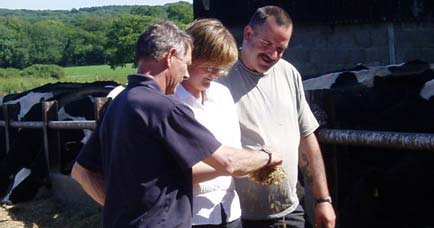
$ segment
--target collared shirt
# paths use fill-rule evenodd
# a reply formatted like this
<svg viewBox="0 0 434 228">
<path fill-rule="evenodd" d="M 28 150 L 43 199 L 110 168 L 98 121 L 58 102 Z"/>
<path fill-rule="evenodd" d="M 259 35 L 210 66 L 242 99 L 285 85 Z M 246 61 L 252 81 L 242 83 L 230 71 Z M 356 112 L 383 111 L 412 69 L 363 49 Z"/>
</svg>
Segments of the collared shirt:
<svg viewBox="0 0 434 228">
<path fill-rule="evenodd" d="M 197 99 L 191 94 L 181 85 L 177 89 L 175 96 L 192 109 L 197 120 L 211 131 L 214 135 L 223 145 L 241 148 L 239 122 L 232 97 L 228 89 L 224 86 L 215 82 L 211 82 L 211 84 L 204 94 L 204 99 L 202 103 L 202 98 Z M 222 223 L 221 208 L 221 204 L 227 216 L 227 223 L 239 218 L 241 214 L 239 199 L 234 187 L 233 177 L 227 176 L 221 176 L 198 184 L 193 186 L 193 225 L 218 224 Z"/>
<path fill-rule="evenodd" d="M 296 192 L 296 186 L 298 178 L 298 151 L 300 139 L 313 133 L 319 126 L 305 99 L 301 77 L 295 67 L 285 60 L 281 59 L 263 75 L 251 71 L 239 61 L 233 66 L 227 77 L 221 78 L 220 82 L 229 88 L 236 104 L 241 128 L 241 140 L 244 148 L 253 148 L 259 145 L 266 145 L 283 154 L 283 166 L 287 174 L 287 180 L 279 185 L 260 185 L 246 178 L 236 179 L 236 186 L 238 191 L 243 212 L 242 217 L 246 219 L 259 220 L 281 217 L 295 210 L 299 203 Z"/>
<path fill-rule="evenodd" d="M 150 77 L 142 75 L 130 75 L 127 88 L 118 95 L 110 104 L 101 122 L 77 158 L 77 162 L 84 167 L 93 171 L 103 172 L 106 197 L 103 214 L 103 227 L 191 227 L 192 178 L 191 169 L 193 165 L 211 154 L 221 145 L 209 131 L 195 120 L 194 116 L 190 109 L 173 97 L 164 95 L 157 83 Z"/>
</svg>

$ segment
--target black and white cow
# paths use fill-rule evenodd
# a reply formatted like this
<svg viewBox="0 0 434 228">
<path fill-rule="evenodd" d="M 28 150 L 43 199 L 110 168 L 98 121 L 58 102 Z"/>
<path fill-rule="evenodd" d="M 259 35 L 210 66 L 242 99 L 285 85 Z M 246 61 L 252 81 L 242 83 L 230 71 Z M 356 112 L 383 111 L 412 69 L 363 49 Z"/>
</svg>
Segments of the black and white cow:
<svg viewBox="0 0 434 228">
<path fill-rule="evenodd" d="M 12 203 L 29 200 L 33 198 L 41 186 L 49 186 L 48 173 L 44 151 L 42 129 L 26 129 L 12 129 L 10 136 L 11 146 L 9 151 L 5 152 L 4 131 L 0 132 L 0 201 L 5 202 Z M 41 101 L 46 101 L 57 100 L 59 105 L 58 116 L 59 120 L 91 120 L 95 119 L 93 101 L 95 97 L 101 97 L 110 96 L 110 92 L 116 92 L 119 85 L 114 82 L 96 82 L 92 83 L 63 83 L 49 84 L 21 93 L 8 95 L 0 99 L 0 104 L 16 104 L 18 109 L 17 113 L 11 113 L 13 120 L 28 121 L 41 121 L 42 116 L 41 109 Z M 72 163 L 83 144 L 90 135 L 91 130 L 60 130 L 61 160 L 61 171 L 65 174 L 69 174 Z"/>
<path fill-rule="evenodd" d="M 434 212 L 434 151 L 419 151 L 382 149 L 357 146 L 337 146 L 333 152 L 337 169 L 337 198 L 335 206 L 338 211 L 338 221 L 339 227 L 434 227 L 432 216 Z M 382 131 L 434 133 L 434 64 L 430 64 L 420 61 L 411 61 L 403 64 L 368 68 L 360 71 L 348 71 L 332 73 L 315 78 L 309 79 L 303 82 L 307 97 L 315 114 L 321 121 L 322 127 L 331 128 Z"/>
</svg>

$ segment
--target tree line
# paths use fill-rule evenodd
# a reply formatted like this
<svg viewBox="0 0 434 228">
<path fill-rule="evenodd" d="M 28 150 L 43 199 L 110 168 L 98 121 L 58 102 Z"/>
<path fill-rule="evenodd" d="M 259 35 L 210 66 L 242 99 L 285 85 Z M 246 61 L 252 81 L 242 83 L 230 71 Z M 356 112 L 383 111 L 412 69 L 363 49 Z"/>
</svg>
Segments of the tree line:
<svg viewBox="0 0 434 228">
<path fill-rule="evenodd" d="M 22 69 L 34 64 L 53 64 L 65 66 L 108 64 L 112 67 L 123 66 L 134 61 L 134 45 L 139 34 L 152 23 L 159 20 L 172 20 L 180 26 L 184 27 L 193 20 L 193 6 L 187 2 L 167 3 L 162 6 L 114 6 L 96 7 L 67 10 L 14 10 L 0 9 L 0 67 Z"/>
</svg>

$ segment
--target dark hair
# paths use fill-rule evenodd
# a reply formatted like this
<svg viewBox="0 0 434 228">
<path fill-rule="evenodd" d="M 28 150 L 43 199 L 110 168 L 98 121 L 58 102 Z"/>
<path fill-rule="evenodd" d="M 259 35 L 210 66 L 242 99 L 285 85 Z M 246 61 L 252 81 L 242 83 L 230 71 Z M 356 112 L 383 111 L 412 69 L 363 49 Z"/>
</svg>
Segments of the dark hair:
<svg viewBox="0 0 434 228">
<path fill-rule="evenodd" d="M 271 16 L 275 18 L 276 22 L 279 26 L 283 26 L 288 27 L 292 25 L 292 20 L 288 13 L 284 10 L 281 8 L 277 6 L 263 6 L 265 7 L 258 8 L 251 18 L 249 24 L 247 25 L 251 26 L 254 30 L 264 24 L 267 18 Z"/>
<path fill-rule="evenodd" d="M 168 21 L 162 21 L 154 24 L 148 27 L 139 37 L 136 44 L 135 60 L 137 64 L 141 58 L 152 58 L 158 60 L 160 60 L 166 52 L 173 48 L 177 49 L 177 57 L 184 57 L 189 47 L 192 47 L 192 40 L 190 36 L 186 32 L 182 30 L 172 22 Z"/>
</svg>

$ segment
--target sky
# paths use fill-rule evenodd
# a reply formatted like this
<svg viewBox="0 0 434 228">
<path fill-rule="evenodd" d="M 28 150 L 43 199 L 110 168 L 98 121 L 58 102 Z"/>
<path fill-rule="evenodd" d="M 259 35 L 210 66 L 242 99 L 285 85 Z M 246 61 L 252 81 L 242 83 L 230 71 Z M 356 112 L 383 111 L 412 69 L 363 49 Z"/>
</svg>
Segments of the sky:
<svg viewBox="0 0 434 228">
<path fill-rule="evenodd" d="M 177 2 L 180 0 L 0 0 L 0 8 L 13 9 L 19 9 L 42 10 L 48 9 L 51 10 L 69 10 L 74 8 L 78 9 L 79 8 L 96 6 L 115 5 L 163 5 L 167 3 Z M 193 0 L 182 0 L 192 3 Z"/>
</svg>

